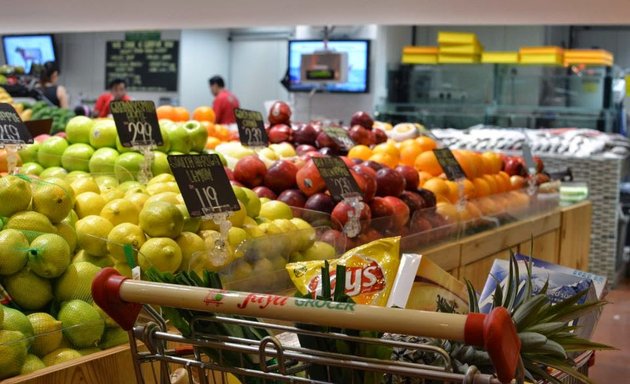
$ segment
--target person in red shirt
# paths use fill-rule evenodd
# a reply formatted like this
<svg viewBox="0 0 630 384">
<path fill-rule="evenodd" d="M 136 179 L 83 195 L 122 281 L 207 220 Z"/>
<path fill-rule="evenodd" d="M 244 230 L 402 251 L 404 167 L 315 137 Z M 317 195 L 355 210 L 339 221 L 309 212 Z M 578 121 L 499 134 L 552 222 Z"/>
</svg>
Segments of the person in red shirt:
<svg viewBox="0 0 630 384">
<path fill-rule="evenodd" d="M 215 76 L 209 79 L 209 84 L 211 92 L 215 98 L 213 104 L 213 108 L 216 117 L 215 122 L 218 124 L 227 125 L 237 123 L 234 114 L 234 109 L 239 107 L 239 101 L 234 95 L 225 88 L 225 84 L 223 78 L 219 76 Z"/>
<path fill-rule="evenodd" d="M 113 101 L 130 101 L 131 99 L 126 92 L 126 81 L 122 79 L 115 79 L 110 82 L 109 87 L 109 92 L 106 92 L 100 95 L 95 103 L 93 115 L 95 117 L 107 117 L 110 113 L 110 103 Z"/>
</svg>

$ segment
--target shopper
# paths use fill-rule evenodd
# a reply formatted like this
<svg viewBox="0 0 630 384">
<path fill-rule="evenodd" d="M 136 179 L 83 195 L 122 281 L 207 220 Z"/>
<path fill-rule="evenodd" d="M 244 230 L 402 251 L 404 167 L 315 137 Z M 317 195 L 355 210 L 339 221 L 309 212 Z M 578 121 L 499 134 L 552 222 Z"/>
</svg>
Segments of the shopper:
<svg viewBox="0 0 630 384">
<path fill-rule="evenodd" d="M 115 79 L 110 82 L 108 87 L 109 91 L 104 93 L 99 96 L 95 104 L 93 114 L 94 117 L 107 117 L 110 113 L 110 103 L 113 101 L 128 101 L 132 99 L 127 95 L 126 90 L 126 81 L 122 79 Z"/>
<path fill-rule="evenodd" d="M 213 108 L 216 117 L 214 121 L 218 124 L 226 125 L 233 124 L 236 122 L 234 114 L 234 109 L 239 107 L 239 101 L 232 93 L 225 88 L 225 83 L 222 77 L 218 76 L 214 76 L 208 80 L 211 92 L 215 98 L 213 104 Z"/>
<path fill-rule="evenodd" d="M 59 70 L 57 64 L 52 61 L 48 61 L 41 66 L 40 79 L 40 88 L 44 97 L 50 101 L 54 105 L 61 108 L 68 108 L 69 100 L 66 89 L 62 86 L 57 84 L 59 75 Z"/>
</svg>

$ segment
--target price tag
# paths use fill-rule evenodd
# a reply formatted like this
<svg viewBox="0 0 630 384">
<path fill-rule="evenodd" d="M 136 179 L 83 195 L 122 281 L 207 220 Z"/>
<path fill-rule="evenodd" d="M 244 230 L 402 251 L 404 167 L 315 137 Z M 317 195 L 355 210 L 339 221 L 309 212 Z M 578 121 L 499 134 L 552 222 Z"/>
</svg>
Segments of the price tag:
<svg viewBox="0 0 630 384">
<path fill-rule="evenodd" d="M 433 151 L 445 174 L 449 180 L 454 181 L 460 180 L 466 178 L 466 176 L 461 166 L 457 161 L 450 149 L 446 148 L 441 148 L 435 149 Z"/>
<path fill-rule="evenodd" d="M 533 158 L 530 145 L 527 143 L 523 143 L 522 149 L 523 157 L 524 160 L 527 168 L 530 174 L 534 174 L 535 173 L 537 169 L 537 165 Z"/>
<path fill-rule="evenodd" d="M 0 103 L 0 144 L 4 145 L 9 144 L 33 144 L 33 138 L 22 121 L 19 115 L 11 105 L 7 103 Z"/>
<path fill-rule="evenodd" d="M 269 142 L 266 130 L 265 130 L 263 117 L 260 112 L 236 108 L 234 113 L 239 133 L 239 140 L 244 146 L 255 147 L 264 147 L 268 146 Z"/>
<path fill-rule="evenodd" d="M 151 101 L 113 101 L 110 105 L 110 109 L 114 119 L 122 146 L 127 147 L 155 146 L 159 146 L 163 145 L 163 139 L 161 134 L 154 103 Z"/>
<path fill-rule="evenodd" d="M 355 144 L 351 138 L 349 137 L 347 132 L 345 129 L 338 127 L 324 127 L 323 130 L 342 150 L 349 151 Z"/>
<path fill-rule="evenodd" d="M 355 180 L 344 161 L 338 157 L 313 157 L 312 159 L 325 182 L 328 189 L 335 200 L 339 201 L 352 195 L 361 195 L 361 192 Z"/>
<path fill-rule="evenodd" d="M 167 160 L 178 185 L 187 208 L 191 217 L 200 217 L 230 211 L 238 211 L 240 207 L 222 163 L 218 155 L 214 154 L 205 154 L 201 155 L 169 155 Z"/>
</svg>

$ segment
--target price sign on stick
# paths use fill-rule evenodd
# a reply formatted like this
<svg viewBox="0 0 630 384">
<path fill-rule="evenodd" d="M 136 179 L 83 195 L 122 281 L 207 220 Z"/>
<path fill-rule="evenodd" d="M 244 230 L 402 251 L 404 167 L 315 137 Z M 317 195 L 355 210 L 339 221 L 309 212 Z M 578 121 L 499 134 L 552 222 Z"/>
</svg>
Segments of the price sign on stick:
<svg viewBox="0 0 630 384">
<path fill-rule="evenodd" d="M 358 195 L 362 194 L 355 180 L 344 161 L 338 157 L 314 157 L 312 159 L 331 194 L 335 200 L 339 201 L 354 194 Z"/>
<path fill-rule="evenodd" d="M 33 138 L 22 121 L 19 115 L 11 105 L 7 103 L 0 103 L 0 145 L 17 144 L 33 144 Z"/>
<path fill-rule="evenodd" d="M 240 207 L 220 158 L 215 154 L 204 154 L 202 155 L 182 155 L 168 156 L 168 163 L 179 187 L 186 206 L 191 217 L 200 217 L 230 211 L 238 211 Z"/>
<path fill-rule="evenodd" d="M 433 151 L 447 178 L 452 181 L 457 181 L 466 178 L 466 176 L 461 166 L 457 161 L 450 149 L 446 148 L 441 148 L 435 149 Z"/>
<path fill-rule="evenodd" d="M 154 103 L 151 101 L 114 101 L 109 105 L 114 119 L 122 146 L 127 147 L 158 146 L 163 145 L 163 139 L 161 134 Z"/>
<path fill-rule="evenodd" d="M 338 127 L 324 127 L 323 130 L 342 150 L 349 151 L 355 144 L 348 134 L 346 130 L 342 128 Z"/>
<path fill-rule="evenodd" d="M 529 173 L 531 175 L 535 174 L 537 169 L 537 165 L 533 158 L 531 148 L 529 144 L 530 143 L 524 143 L 522 147 L 523 157 L 524 160 Z"/>
<path fill-rule="evenodd" d="M 266 147 L 269 143 L 267 133 L 264 126 L 264 122 L 262 114 L 260 112 L 236 108 L 234 111 L 235 118 L 237 123 L 239 134 L 239 140 L 244 146 L 255 147 Z"/>
</svg>

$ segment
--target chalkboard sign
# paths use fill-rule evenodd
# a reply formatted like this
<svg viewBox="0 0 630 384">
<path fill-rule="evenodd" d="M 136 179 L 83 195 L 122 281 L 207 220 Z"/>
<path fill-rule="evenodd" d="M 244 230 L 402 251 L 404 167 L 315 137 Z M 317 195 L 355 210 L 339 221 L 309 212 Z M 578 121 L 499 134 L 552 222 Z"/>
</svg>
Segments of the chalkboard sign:
<svg viewBox="0 0 630 384">
<path fill-rule="evenodd" d="M 0 103 L 0 144 L 4 145 L 7 144 L 33 144 L 33 138 L 22 121 L 19 115 L 11 105 L 7 103 Z"/>
<path fill-rule="evenodd" d="M 204 154 L 202 155 L 169 155 L 167 158 L 169 165 L 178 185 L 186 206 L 191 217 L 199 217 L 229 211 L 238 211 L 240 207 L 220 158 L 217 154 Z"/>
<path fill-rule="evenodd" d="M 264 125 L 264 121 L 261 112 L 235 108 L 234 113 L 239 133 L 239 140 L 243 145 L 253 147 L 260 147 L 267 146 L 269 143 L 267 134 Z"/>
<path fill-rule="evenodd" d="M 178 87 L 178 74 L 179 42 L 174 40 L 158 40 L 156 41 L 108 41 L 106 49 L 106 88 L 112 80 L 119 78 L 125 80 L 129 91 L 176 92 Z"/>
<path fill-rule="evenodd" d="M 338 127 L 324 127 L 323 130 L 342 150 L 349 151 L 355 144 L 351 138 L 349 137 L 348 133 L 345 129 Z"/>
<path fill-rule="evenodd" d="M 114 119 L 121 144 L 125 147 L 155 145 L 159 146 L 163 145 L 163 140 L 157 118 L 155 106 L 152 101 L 113 101 L 110 105 L 110 109 Z"/>
<path fill-rule="evenodd" d="M 450 149 L 446 148 L 441 148 L 439 149 L 435 149 L 433 150 L 439 163 L 441 166 L 448 179 L 452 181 L 456 181 L 461 179 L 466 178 L 466 176 L 460 164 L 458 163 Z"/>
<path fill-rule="evenodd" d="M 362 194 L 355 180 L 344 161 L 338 157 L 313 157 L 312 159 L 320 174 L 324 180 L 328 189 L 335 200 L 339 201 L 353 194 Z"/>
</svg>

